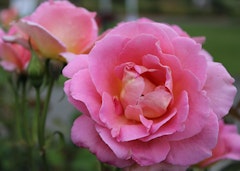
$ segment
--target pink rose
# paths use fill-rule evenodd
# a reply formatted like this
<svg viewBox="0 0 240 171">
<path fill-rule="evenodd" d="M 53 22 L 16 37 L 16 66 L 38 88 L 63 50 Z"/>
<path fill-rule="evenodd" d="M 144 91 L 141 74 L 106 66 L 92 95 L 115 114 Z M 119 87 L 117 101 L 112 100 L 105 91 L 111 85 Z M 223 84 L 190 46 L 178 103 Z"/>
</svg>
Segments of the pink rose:
<svg viewBox="0 0 240 171">
<path fill-rule="evenodd" d="M 61 59 L 58 53 L 65 52 L 70 52 L 78 54 L 83 53 L 88 50 L 89 47 L 91 47 L 98 35 L 98 30 L 96 22 L 94 19 L 96 13 L 90 12 L 83 8 L 74 6 L 74 5 L 67 1 L 49 1 L 41 4 L 31 15 L 24 18 L 20 20 L 16 25 L 21 28 L 29 37 L 31 42 L 31 46 L 43 56 L 49 58 Z"/>
<path fill-rule="evenodd" d="M 206 159 L 199 164 L 201 167 L 205 167 L 210 165 L 221 160 L 226 159 L 240 160 L 240 147 L 239 143 L 240 141 L 240 136 L 238 133 L 238 131 L 236 125 L 233 125 L 225 124 L 222 120 L 219 125 L 219 129 L 218 142 L 216 146 L 213 150 L 213 155 L 209 158 Z"/>
<path fill-rule="evenodd" d="M 73 142 L 78 146 L 87 148 L 97 156 L 100 161 L 121 167 L 129 166 L 135 163 L 141 166 L 148 166 L 163 162 L 171 165 L 188 166 L 199 162 L 206 158 L 210 157 L 217 141 L 219 119 L 226 115 L 233 102 L 234 97 L 236 93 L 236 89 L 233 85 L 234 80 L 220 63 L 214 62 L 204 55 L 201 45 L 191 38 L 186 36 L 182 36 L 170 26 L 166 24 L 139 20 L 141 21 L 122 23 L 107 33 L 102 39 L 97 42 L 88 55 L 78 55 L 64 68 L 63 74 L 70 79 L 65 82 L 64 90 L 70 102 L 83 114 L 76 119 L 73 125 L 71 135 Z"/>
<path fill-rule="evenodd" d="M 31 55 L 30 51 L 26 49 L 22 46 L 18 44 L 12 43 L 8 43 L 3 41 L 2 39 L 5 35 L 6 36 L 12 35 L 17 33 L 17 31 L 15 27 L 13 27 L 9 30 L 8 34 L 4 33 L 4 31 L 0 30 L 0 64 L 5 70 L 10 71 L 22 72 L 26 69 L 31 57 Z"/>
<path fill-rule="evenodd" d="M 4 28 L 8 28 L 11 22 L 12 22 L 16 19 L 18 18 L 18 12 L 17 10 L 13 8 L 8 8 L 10 9 L 4 9 L 0 11 L 0 22 L 3 26 Z"/>
</svg>

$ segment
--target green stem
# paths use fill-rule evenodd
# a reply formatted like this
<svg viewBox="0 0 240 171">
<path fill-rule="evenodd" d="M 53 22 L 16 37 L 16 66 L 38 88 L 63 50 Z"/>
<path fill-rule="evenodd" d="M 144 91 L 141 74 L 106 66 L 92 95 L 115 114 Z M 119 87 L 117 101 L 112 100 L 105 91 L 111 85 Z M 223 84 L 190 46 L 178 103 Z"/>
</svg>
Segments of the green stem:
<svg viewBox="0 0 240 171">
<path fill-rule="evenodd" d="M 41 126 L 42 132 L 44 136 L 43 137 L 45 136 L 45 126 L 48 110 L 48 109 L 51 97 L 53 87 L 54 83 L 54 79 L 52 78 L 50 78 L 50 81 L 47 94 L 46 96 L 45 103 L 43 110 L 42 121 Z"/>
<path fill-rule="evenodd" d="M 40 103 L 40 99 L 39 90 L 37 90 L 38 98 L 37 103 L 38 103 L 37 107 L 39 111 L 38 118 L 38 136 L 40 152 L 42 159 L 44 170 L 48 170 L 46 157 L 45 144 L 45 127 L 46 121 L 48 110 L 49 105 L 51 97 L 53 87 L 54 83 L 54 79 L 50 78 L 50 80 L 48 90 L 46 96 L 44 105 L 42 113 L 41 114 Z"/>
<path fill-rule="evenodd" d="M 14 137 L 16 141 L 17 139 L 17 141 L 22 139 L 22 133 L 21 118 L 23 117 L 20 117 L 21 113 L 19 109 L 20 109 L 19 98 L 19 94 L 16 87 L 15 86 L 12 79 L 9 79 L 10 86 L 13 92 L 14 96 L 14 101 L 15 99 L 14 103 L 15 107 L 14 110 L 15 108 L 14 123 L 15 134 Z"/>
<path fill-rule="evenodd" d="M 40 142 L 41 140 L 40 135 L 41 137 L 40 129 L 41 131 L 40 127 L 41 113 L 41 102 L 40 93 L 40 89 L 39 87 L 35 87 L 36 95 L 36 109 L 35 107 L 36 113 L 35 118 L 37 118 L 37 128 L 38 134 L 37 132 L 39 145 L 40 147 L 41 142 Z"/>
<path fill-rule="evenodd" d="M 37 119 L 37 131 L 39 147 L 40 155 L 42 160 L 43 166 L 43 168 L 47 170 L 46 167 L 47 169 L 47 164 L 45 155 L 44 142 L 44 134 L 41 132 L 43 131 L 41 126 L 42 118 L 41 102 L 40 91 L 40 87 L 35 87 L 36 93 L 36 116 L 35 116 Z"/>
<path fill-rule="evenodd" d="M 33 129 L 32 124 L 32 119 L 29 114 L 31 114 L 27 111 L 26 110 L 27 101 L 26 88 L 26 79 L 24 75 L 23 78 L 20 82 L 21 90 L 21 103 L 19 103 L 20 105 L 20 111 L 22 114 L 22 118 L 21 122 L 22 124 L 24 137 L 27 145 L 27 149 L 28 149 L 27 153 L 29 160 L 29 169 L 33 171 L 35 170 L 34 165 L 34 142 L 33 137 L 34 133 L 32 129 Z"/>
<path fill-rule="evenodd" d="M 30 124 L 31 121 L 28 114 L 25 109 L 26 109 L 26 101 L 27 103 L 26 96 L 26 82 L 24 79 L 22 82 L 21 98 L 21 104 L 20 108 L 21 107 L 20 109 L 22 110 L 20 110 L 23 116 L 23 118 L 22 122 L 24 130 L 25 138 L 26 142 L 28 146 L 31 146 L 32 143 L 30 137 L 30 129 L 31 131 Z"/>
</svg>

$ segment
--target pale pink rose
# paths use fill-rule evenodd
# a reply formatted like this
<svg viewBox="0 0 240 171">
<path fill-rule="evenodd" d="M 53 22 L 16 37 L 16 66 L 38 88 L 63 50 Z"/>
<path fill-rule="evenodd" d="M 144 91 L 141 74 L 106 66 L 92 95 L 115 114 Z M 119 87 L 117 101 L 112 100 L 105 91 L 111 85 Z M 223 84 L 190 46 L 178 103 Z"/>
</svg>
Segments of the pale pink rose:
<svg viewBox="0 0 240 171">
<path fill-rule="evenodd" d="M 240 160 L 240 136 L 238 133 L 238 131 L 236 125 L 225 124 L 222 120 L 219 125 L 219 129 L 218 142 L 216 146 L 213 150 L 213 155 L 200 163 L 199 165 L 202 167 L 205 167 L 210 165 L 221 160 L 225 159 Z"/>
<path fill-rule="evenodd" d="M 29 37 L 32 46 L 34 50 L 38 51 L 41 55 L 47 58 L 54 58 L 61 59 L 58 53 L 65 52 L 70 52 L 78 54 L 83 53 L 88 50 L 96 40 L 98 34 L 98 30 L 96 22 L 94 18 L 96 13 L 90 12 L 83 8 L 74 6 L 74 5 L 67 1 L 49 1 L 41 4 L 31 15 L 24 18 L 20 20 L 16 25 L 21 28 Z"/>
<path fill-rule="evenodd" d="M 120 24 L 107 33 L 102 39 L 97 42 L 88 55 L 79 55 L 75 58 L 71 55 L 69 64 L 63 69 L 63 74 L 70 79 L 65 82 L 64 90 L 72 104 L 83 113 L 74 122 L 71 133 L 72 140 L 78 146 L 87 148 L 98 157 L 100 161 L 121 167 L 126 167 L 135 164 L 142 166 L 149 166 L 163 162 L 171 165 L 188 166 L 199 162 L 206 158 L 210 157 L 217 141 L 219 119 L 226 115 L 233 102 L 234 97 L 236 93 L 236 89 L 233 85 L 234 80 L 220 63 L 213 62 L 205 57 L 200 43 L 187 36 L 181 36 L 169 25 L 155 22 L 135 21 Z"/>
<path fill-rule="evenodd" d="M 13 35 L 16 34 L 17 31 L 15 27 L 12 27 L 7 34 L 2 30 L 0 30 L 0 64 L 5 70 L 10 71 L 23 72 L 27 67 L 31 57 L 31 54 L 29 50 L 18 44 L 14 43 L 8 43 L 2 40 L 4 39 L 1 39 L 5 36 Z"/>
</svg>

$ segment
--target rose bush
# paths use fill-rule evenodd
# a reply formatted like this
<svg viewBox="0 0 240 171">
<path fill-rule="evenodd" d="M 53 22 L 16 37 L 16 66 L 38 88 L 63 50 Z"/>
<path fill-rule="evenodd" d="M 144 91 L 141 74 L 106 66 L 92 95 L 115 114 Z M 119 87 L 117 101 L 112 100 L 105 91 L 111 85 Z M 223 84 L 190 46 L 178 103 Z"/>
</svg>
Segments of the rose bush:
<svg viewBox="0 0 240 171">
<path fill-rule="evenodd" d="M 201 167 L 205 167 L 210 165 L 221 160 L 226 159 L 240 160 L 240 148 L 239 144 L 240 140 L 240 136 L 238 133 L 238 131 L 236 125 L 225 124 L 222 120 L 219 124 L 219 129 L 218 142 L 216 146 L 213 150 L 213 155 L 209 158 L 206 159 L 199 164 Z"/>
<path fill-rule="evenodd" d="M 78 146 L 87 148 L 97 156 L 99 160 L 120 167 L 126 167 L 135 164 L 142 166 L 150 166 L 161 162 L 172 165 L 187 166 L 197 163 L 206 158 L 210 157 L 218 139 L 218 122 L 228 111 L 232 104 L 237 89 L 233 86 L 234 80 L 220 63 L 213 62 L 211 57 L 202 48 L 200 43 L 186 35 L 182 35 L 176 28 L 165 24 L 142 20 L 132 22 L 122 23 L 108 32 L 102 39 L 97 42 L 88 55 L 76 55 L 63 70 L 63 74 L 70 79 L 65 82 L 64 90 L 70 102 L 83 114 L 76 119 L 73 125 L 71 135 L 73 142 Z M 73 57 L 66 54 L 66 58 Z"/>
<path fill-rule="evenodd" d="M 23 18 L 16 24 L 20 29 L 28 35 L 32 48 L 44 57 L 48 58 L 61 59 L 58 53 L 65 52 L 70 52 L 78 54 L 83 53 L 88 50 L 89 47 L 91 47 L 97 37 L 98 33 L 98 28 L 95 19 L 95 13 L 87 10 L 83 8 L 74 6 L 74 5 L 67 1 L 48 1 L 43 3 L 29 16 Z"/>
<path fill-rule="evenodd" d="M 8 31 L 10 32 L 6 33 L 2 30 L 0 30 L 0 64 L 5 70 L 10 71 L 23 72 L 27 67 L 31 57 L 31 54 L 29 50 L 18 44 L 14 43 L 9 43 L 5 42 L 2 38 L 5 36 L 9 36 L 17 34 L 18 30 L 14 27 L 13 27 Z"/>
</svg>

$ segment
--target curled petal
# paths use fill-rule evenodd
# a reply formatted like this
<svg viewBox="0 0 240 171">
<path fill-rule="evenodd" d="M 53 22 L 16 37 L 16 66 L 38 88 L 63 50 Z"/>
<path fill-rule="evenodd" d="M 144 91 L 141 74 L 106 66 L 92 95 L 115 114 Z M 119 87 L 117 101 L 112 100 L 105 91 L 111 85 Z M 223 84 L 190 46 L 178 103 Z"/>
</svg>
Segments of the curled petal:
<svg viewBox="0 0 240 171">
<path fill-rule="evenodd" d="M 53 36 L 51 33 L 41 26 L 37 24 L 30 21 L 22 20 L 17 23 L 17 26 L 21 28 L 24 32 L 28 33 L 32 48 L 36 50 L 38 52 L 43 56 L 49 58 L 56 58 L 56 59 L 60 58 L 58 54 L 66 51 L 66 48 L 64 44 Z"/>
</svg>

